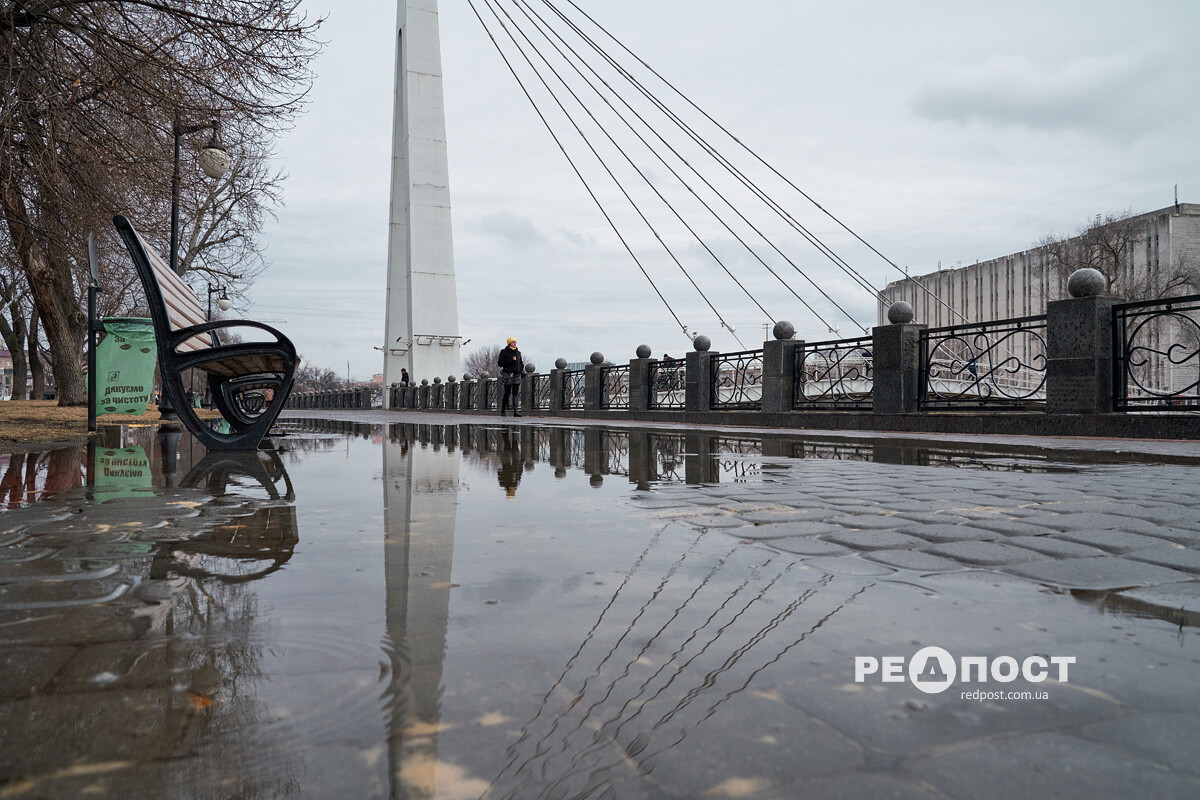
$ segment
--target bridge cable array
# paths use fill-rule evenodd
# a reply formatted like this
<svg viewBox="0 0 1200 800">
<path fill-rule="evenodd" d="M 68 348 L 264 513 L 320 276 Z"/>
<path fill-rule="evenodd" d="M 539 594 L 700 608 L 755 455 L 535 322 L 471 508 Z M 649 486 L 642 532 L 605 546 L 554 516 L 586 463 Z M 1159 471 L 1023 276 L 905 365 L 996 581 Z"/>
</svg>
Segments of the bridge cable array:
<svg viewBox="0 0 1200 800">
<path fill-rule="evenodd" d="M 766 208 L 878 302 L 886 299 L 854 268 L 674 110 L 551 0 L 540 0 L 550 14 L 542 14 L 530 0 L 512 0 L 508 4 L 517 14 L 510 13 L 503 0 L 467 0 L 470 7 L 518 85 L 596 206 L 688 339 L 693 336 L 635 251 L 631 235 L 623 234 L 614 212 L 608 209 L 546 114 L 556 107 L 627 204 L 725 328 L 742 344 L 734 329 L 701 288 L 680 257 L 617 173 L 623 161 L 705 252 L 771 322 L 775 318 L 703 237 L 650 175 L 661 164 L 685 198 L 698 204 L 753 260 L 759 264 L 833 334 L 840 331 L 794 289 L 759 250 L 734 228 L 739 223 L 806 281 L 834 308 L 865 333 L 870 333 L 766 233 L 739 208 L 738 201 L 716 185 L 721 171 Z M 574 2 L 567 0 L 579 15 L 750 156 L 854 238 L 910 280 L 908 274 L 792 182 L 629 49 Z M 686 142 L 675 146 L 614 84 L 624 80 L 652 110 L 667 118 L 666 130 L 679 129 Z M 552 102 L 539 102 L 506 49 L 515 52 Z M 593 109 L 571 85 L 570 74 L 604 105 Z M 654 166 L 640 166 L 630 151 L 638 145 L 654 158 Z M 610 128 L 613 123 L 632 134 L 637 143 L 624 147 Z M 720 167 L 716 176 L 707 176 L 697 164 L 706 159 Z M 599 140 L 586 134 L 583 127 L 595 127 L 603 137 Z M 616 79 L 605 80 L 601 68 L 616 72 Z M 599 66 L 583 54 L 590 51 L 600 58 Z M 597 112 L 606 110 L 610 125 L 601 120 Z M 682 151 L 687 146 L 698 152 L 691 158 Z M 913 282 L 944 305 L 926 286 Z M 605 142 L 616 154 L 602 154 Z M 732 211 L 733 221 L 715 205 Z M 485 18 L 476 3 L 491 13 Z"/>
</svg>

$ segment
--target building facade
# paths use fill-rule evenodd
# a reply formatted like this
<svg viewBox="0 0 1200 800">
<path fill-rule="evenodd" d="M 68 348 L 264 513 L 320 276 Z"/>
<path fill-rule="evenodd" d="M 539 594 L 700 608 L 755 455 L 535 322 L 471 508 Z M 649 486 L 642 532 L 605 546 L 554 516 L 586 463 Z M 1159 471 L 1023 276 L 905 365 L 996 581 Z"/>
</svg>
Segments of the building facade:
<svg viewBox="0 0 1200 800">
<path fill-rule="evenodd" d="M 964 267 L 945 269 L 892 282 L 883 291 L 878 313 L 878 324 L 886 324 L 886 310 L 894 301 L 908 301 L 915 311 L 915 322 L 926 324 L 933 328 L 960 324 L 986 322 L 1043 314 L 1048 302 L 1067 298 L 1066 281 L 1071 269 L 1061 267 L 1054 247 L 1040 246 Z M 1122 274 L 1116 288 L 1137 287 L 1153 298 L 1174 270 L 1191 266 L 1200 272 L 1200 204 L 1180 204 L 1122 220 L 1118 223 L 1128 228 L 1120 238 L 1123 251 L 1118 260 Z M 1101 224 L 1085 233 L 1061 242 L 1062 251 L 1075 253 L 1091 244 L 1093 236 L 1105 233 Z M 1193 285 L 1168 292 L 1173 296 L 1200 291 L 1200 286 Z"/>
<path fill-rule="evenodd" d="M 883 290 L 878 313 L 879 324 L 886 324 L 887 308 L 896 301 L 906 301 L 914 308 L 914 321 L 935 329 L 959 325 L 997 322 L 1045 314 L 1048 302 L 1068 298 L 1067 279 L 1075 269 L 1090 266 L 1101 270 L 1110 281 L 1112 297 L 1130 301 L 1176 297 L 1200 293 L 1200 204 L 1180 204 L 1127 218 L 1097 219 L 1096 224 L 1074 237 L 964 267 L 946 269 L 893 282 Z M 1121 346 L 1131 354 L 1128 361 L 1130 396 L 1152 397 L 1175 394 L 1200 383 L 1195 354 L 1200 343 L 1200 311 L 1184 311 L 1132 321 L 1126 328 Z M 951 362 L 966 357 L 953 349 L 990 348 L 993 362 L 1005 361 L 1012 367 L 1011 378 L 1018 383 L 1040 382 L 1046 359 L 1044 338 L 1034 328 L 988 334 L 973 345 L 961 337 L 929 357 L 933 362 L 941 357 Z M 944 332 L 938 341 L 956 337 L 954 332 Z"/>
</svg>

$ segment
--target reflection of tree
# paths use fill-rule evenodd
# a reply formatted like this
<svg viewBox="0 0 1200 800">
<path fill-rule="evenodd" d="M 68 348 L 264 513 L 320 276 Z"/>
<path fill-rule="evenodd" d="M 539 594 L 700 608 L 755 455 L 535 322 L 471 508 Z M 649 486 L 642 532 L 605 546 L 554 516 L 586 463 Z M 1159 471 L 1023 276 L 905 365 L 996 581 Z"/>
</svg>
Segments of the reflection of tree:
<svg viewBox="0 0 1200 800">
<path fill-rule="evenodd" d="M 17 453 L 0 456 L 0 462 L 3 466 L 3 475 L 0 479 L 0 509 L 11 509 L 51 497 L 59 492 L 84 485 L 87 446 L 78 445 L 41 452 Z"/>
<path fill-rule="evenodd" d="M 299 796 L 299 766 L 259 697 L 265 648 L 255 583 L 289 558 L 298 536 L 293 505 L 268 487 L 290 485 L 278 456 L 270 452 L 251 471 L 266 477 L 250 482 L 224 458 L 198 464 L 189 477 L 194 488 L 147 490 L 125 511 L 77 492 L 69 522 L 39 525 L 56 506 L 36 502 L 7 512 L 5 521 L 26 534 L 14 547 L 22 548 L 23 590 L 38 626 L 27 625 L 28 610 L 15 616 L 1 606 L 0 650 L 18 641 L 28 654 L 64 652 L 53 671 L 41 677 L 45 688 L 31 697 L 7 670 L 35 671 L 39 658 L 0 661 L 0 702 L 7 722 L 0 734 L 0 782 L 27 775 L 38 796 L 82 796 L 98 779 L 112 796 L 141 796 L 151 784 L 160 797 L 275 798 Z M 5 464 L 6 499 L 11 497 L 10 485 L 59 488 L 78 484 L 85 447 L 29 454 Z M 98 764 L 122 766 L 88 771 Z M 43 474 L 64 476 L 44 482 Z"/>
</svg>

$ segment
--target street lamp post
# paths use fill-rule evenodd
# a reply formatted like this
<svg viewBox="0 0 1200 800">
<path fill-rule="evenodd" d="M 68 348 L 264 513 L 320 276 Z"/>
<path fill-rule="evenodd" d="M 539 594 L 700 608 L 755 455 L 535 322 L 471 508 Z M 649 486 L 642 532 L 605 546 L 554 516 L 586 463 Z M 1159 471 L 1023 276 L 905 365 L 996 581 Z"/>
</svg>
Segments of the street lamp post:
<svg viewBox="0 0 1200 800">
<path fill-rule="evenodd" d="M 223 176 L 229 165 L 231 159 L 220 142 L 220 121 L 215 119 L 208 122 L 191 125 L 182 125 L 177 119 L 173 124 L 174 150 L 171 203 L 171 228 L 169 258 L 169 265 L 172 271 L 180 275 L 178 253 L 179 227 L 180 168 L 181 138 L 203 130 L 212 130 L 212 135 L 208 143 L 200 154 L 199 161 L 202 171 L 211 178 L 218 179 Z M 165 419 L 175 418 L 175 412 L 163 390 L 158 407 L 161 417 Z M 211 319 L 211 293 L 210 295 L 209 319 Z M 227 296 L 222 299 L 227 302 Z"/>
<path fill-rule="evenodd" d="M 232 303 L 228 296 L 226 287 L 206 282 L 207 292 L 207 300 L 206 321 L 212 322 L 212 298 L 214 294 L 220 294 L 218 301 L 218 306 L 221 311 L 227 311 L 231 308 Z M 209 388 L 206 381 L 204 391 L 204 396 L 202 404 L 206 408 L 211 408 L 211 396 Z"/>
<path fill-rule="evenodd" d="M 218 179 L 223 176 L 229 165 L 230 158 L 220 142 L 220 124 L 217 119 L 206 123 L 184 126 L 177 121 L 173 126 L 174 140 L 174 155 L 172 185 L 171 231 L 169 263 L 172 270 L 178 272 L 179 205 L 180 185 L 180 153 L 182 136 L 191 134 L 204 130 L 212 129 L 212 136 L 200 155 L 200 165 L 205 174 L 214 179 Z"/>
</svg>

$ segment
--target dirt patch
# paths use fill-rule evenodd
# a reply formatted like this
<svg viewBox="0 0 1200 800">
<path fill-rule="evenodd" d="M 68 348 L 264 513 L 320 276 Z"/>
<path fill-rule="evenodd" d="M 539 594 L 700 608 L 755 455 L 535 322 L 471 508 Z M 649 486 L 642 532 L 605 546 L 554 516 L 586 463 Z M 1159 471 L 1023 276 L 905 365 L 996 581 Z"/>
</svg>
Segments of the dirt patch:
<svg viewBox="0 0 1200 800">
<path fill-rule="evenodd" d="M 9 443 L 19 444 L 43 442 L 83 441 L 88 439 L 86 406 L 61 407 L 54 401 L 2 401 L 0 405 L 0 446 Z M 156 407 L 150 406 L 144 415 L 135 417 L 127 414 L 108 414 L 97 416 L 98 425 L 141 424 L 157 424 L 161 419 Z M 218 418 L 220 413 L 201 409 L 201 416 L 208 418 Z"/>
</svg>

